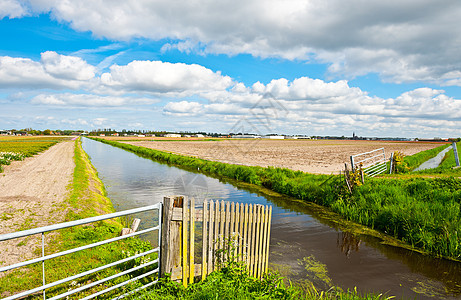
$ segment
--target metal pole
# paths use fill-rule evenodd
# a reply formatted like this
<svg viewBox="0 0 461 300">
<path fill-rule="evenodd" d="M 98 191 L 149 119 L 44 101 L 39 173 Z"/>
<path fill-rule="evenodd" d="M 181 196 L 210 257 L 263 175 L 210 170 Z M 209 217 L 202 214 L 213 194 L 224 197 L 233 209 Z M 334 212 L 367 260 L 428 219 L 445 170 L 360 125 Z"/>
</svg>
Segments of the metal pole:
<svg viewBox="0 0 461 300">
<path fill-rule="evenodd" d="M 163 200 L 160 204 L 158 211 L 158 219 L 159 225 L 158 223 L 159 228 L 158 233 L 158 246 L 159 250 L 158 255 L 158 272 L 157 277 L 159 280 L 161 276 L 162 264 L 162 257 L 164 254 L 162 250 L 163 244 L 162 246 L 163 241 L 162 237 L 163 215 Z"/>
<path fill-rule="evenodd" d="M 354 172 L 354 160 L 353 156 L 350 156 L 351 164 L 352 172 Z"/>
<path fill-rule="evenodd" d="M 457 165 L 459 168 L 460 164 L 457 148 L 456 143 L 457 142 L 452 142 L 452 146 L 454 153 L 456 163 L 456 167 Z"/>
<path fill-rule="evenodd" d="M 42 264 L 42 277 L 43 285 L 44 287 L 46 283 L 45 276 L 45 262 L 43 259 Z M 45 255 L 44 248 L 45 241 L 44 238 L 44 234 L 42 231 L 42 257 L 46 256 Z M 44 288 L 43 291 L 43 299 L 45 300 L 46 298 L 46 293 Z"/>
<path fill-rule="evenodd" d="M 392 151 L 390 159 L 390 167 L 389 174 L 392 174 L 393 162 L 393 158 L 394 154 Z"/>
</svg>

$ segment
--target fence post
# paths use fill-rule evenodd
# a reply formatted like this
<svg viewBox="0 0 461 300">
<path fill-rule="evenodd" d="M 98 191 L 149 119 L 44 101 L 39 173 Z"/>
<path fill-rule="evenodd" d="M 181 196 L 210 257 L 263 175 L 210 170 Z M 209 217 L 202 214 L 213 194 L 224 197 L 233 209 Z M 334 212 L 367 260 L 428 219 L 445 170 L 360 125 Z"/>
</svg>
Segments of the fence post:
<svg viewBox="0 0 461 300">
<path fill-rule="evenodd" d="M 161 249 L 160 277 L 164 277 L 166 273 L 173 273 L 173 268 L 180 265 L 180 248 L 176 245 L 180 245 L 180 222 L 172 222 L 173 214 L 173 206 L 182 207 L 182 203 L 185 197 L 179 196 L 171 196 L 167 197 L 164 197 L 163 205 L 161 230 L 162 234 Z"/>
<path fill-rule="evenodd" d="M 456 165 L 458 168 L 460 165 L 459 157 L 458 155 L 457 146 L 455 141 L 453 141 L 452 144 L 452 146 L 454 153 Z"/>
</svg>

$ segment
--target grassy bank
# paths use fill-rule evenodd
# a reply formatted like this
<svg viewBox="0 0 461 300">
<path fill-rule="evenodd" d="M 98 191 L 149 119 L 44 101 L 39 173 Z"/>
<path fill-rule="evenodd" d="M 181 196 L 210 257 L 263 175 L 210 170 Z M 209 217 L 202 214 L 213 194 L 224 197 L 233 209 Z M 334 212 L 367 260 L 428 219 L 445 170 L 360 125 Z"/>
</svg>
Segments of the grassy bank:
<svg viewBox="0 0 461 300">
<path fill-rule="evenodd" d="M 419 171 L 416 173 L 419 174 L 435 175 L 456 176 L 460 176 L 461 174 L 461 168 L 454 168 L 454 166 L 456 166 L 455 158 L 453 149 L 450 149 L 445 155 L 440 164 L 437 168 Z M 458 156 L 461 150 L 461 142 L 457 142 Z"/>
<path fill-rule="evenodd" d="M 349 291 L 343 291 L 338 288 L 331 289 L 327 292 L 323 291 L 319 291 L 312 287 L 304 289 L 289 284 L 285 284 L 282 277 L 275 273 L 270 272 L 264 275 L 262 280 L 257 279 L 250 277 L 243 266 L 236 264 L 231 264 L 211 274 L 202 282 L 192 284 L 185 288 L 180 284 L 173 282 L 167 278 L 163 278 L 151 291 L 145 292 L 140 296 L 136 295 L 136 299 L 142 299 L 146 300 L 151 299 L 211 299 L 304 299 L 327 300 L 331 299 L 340 300 L 358 300 L 362 299 L 373 300 L 385 300 L 393 298 L 385 295 L 366 294 L 362 295 L 355 290 Z"/>
<path fill-rule="evenodd" d="M 443 150 L 449 146 L 449 144 L 444 144 L 444 145 L 431 149 L 423 151 L 420 152 L 410 156 L 405 156 L 403 160 L 408 168 L 409 171 L 412 171 L 426 161 L 434 157 Z"/>
<path fill-rule="evenodd" d="M 69 198 L 56 209 L 66 212 L 65 222 L 113 212 L 111 201 L 106 196 L 103 184 L 99 179 L 96 171 L 81 147 L 79 139 L 75 143 L 74 157 L 75 167 L 72 182 L 69 187 L 70 191 Z M 113 243 L 46 261 L 46 274 L 47 282 L 53 282 L 84 271 L 127 257 L 129 253 L 144 251 L 151 247 L 148 243 L 134 238 L 120 242 Z M 46 255 L 89 244 L 98 241 L 118 236 L 122 227 L 121 220 L 110 220 L 61 230 L 56 233 L 46 234 Z M 42 285 L 41 262 L 10 272 L 0 279 L 0 291 L 9 291 L 5 295 L 11 294 Z M 108 269 L 47 290 L 47 297 L 76 288 L 82 285 L 109 276 L 133 266 L 137 261 L 120 265 L 115 268 Z M 85 292 L 73 295 L 81 297 L 96 291 L 103 286 L 91 288 Z M 113 284 L 126 280 L 126 276 L 112 281 Z M 41 256 L 41 249 L 36 249 L 34 253 L 36 257 Z"/>
<path fill-rule="evenodd" d="M 416 178 L 406 177 L 401 179 L 385 178 L 367 179 L 366 185 L 358 186 L 351 195 L 345 188 L 339 176 L 315 175 L 287 169 L 254 167 L 228 164 L 172 154 L 159 151 L 112 141 L 97 139 L 96 140 L 136 153 L 141 156 L 172 165 L 176 165 L 191 171 L 215 175 L 238 180 L 268 188 L 282 194 L 313 202 L 329 208 L 347 219 L 380 231 L 399 239 L 410 246 L 435 256 L 440 256 L 457 260 L 461 260 L 461 193 L 461 180 L 456 178 Z"/>
</svg>

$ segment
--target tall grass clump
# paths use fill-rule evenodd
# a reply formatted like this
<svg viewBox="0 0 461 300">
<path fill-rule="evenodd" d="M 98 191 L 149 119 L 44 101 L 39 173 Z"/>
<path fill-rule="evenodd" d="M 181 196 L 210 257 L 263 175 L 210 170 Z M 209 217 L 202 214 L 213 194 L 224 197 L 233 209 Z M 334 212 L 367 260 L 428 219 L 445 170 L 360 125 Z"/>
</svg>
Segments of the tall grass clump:
<svg viewBox="0 0 461 300">
<path fill-rule="evenodd" d="M 118 147 L 135 153 L 141 156 L 172 165 L 179 166 L 191 171 L 238 180 L 270 189 L 276 192 L 322 205 L 350 220 L 387 234 L 402 241 L 410 246 L 431 254 L 461 261 L 461 180 L 457 178 L 367 178 L 366 184 L 356 187 L 350 194 L 339 175 L 317 175 L 280 168 L 233 165 L 167 153 L 156 150 L 106 140 L 94 139 L 104 143 Z"/>
</svg>

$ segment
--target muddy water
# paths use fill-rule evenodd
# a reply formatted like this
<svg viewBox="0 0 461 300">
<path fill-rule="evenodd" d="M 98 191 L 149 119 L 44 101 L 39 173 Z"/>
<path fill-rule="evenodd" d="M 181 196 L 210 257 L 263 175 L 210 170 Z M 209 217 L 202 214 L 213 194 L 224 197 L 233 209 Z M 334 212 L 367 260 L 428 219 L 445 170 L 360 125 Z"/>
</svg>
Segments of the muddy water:
<svg viewBox="0 0 461 300">
<path fill-rule="evenodd" d="M 154 162 L 118 148 L 90 140 L 83 139 L 83 148 L 89 155 L 117 210 L 122 210 L 158 203 L 165 195 L 186 194 L 200 200 L 206 199 L 225 200 L 248 203 L 269 204 L 273 206 L 270 265 L 292 280 L 302 284 L 314 283 L 318 288 L 327 289 L 332 286 L 337 286 L 345 290 L 357 287 L 358 291 L 384 293 L 410 299 L 461 299 L 461 263 L 427 257 L 407 250 L 383 244 L 381 239 L 349 230 L 337 222 L 336 218 L 318 206 L 304 203 L 288 197 L 253 189 L 239 183 L 223 181 Z"/>
</svg>

